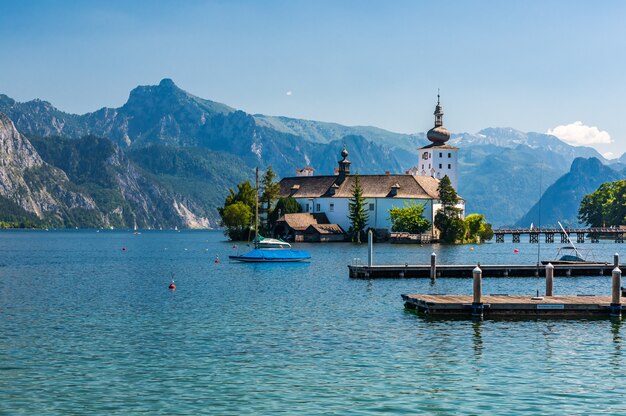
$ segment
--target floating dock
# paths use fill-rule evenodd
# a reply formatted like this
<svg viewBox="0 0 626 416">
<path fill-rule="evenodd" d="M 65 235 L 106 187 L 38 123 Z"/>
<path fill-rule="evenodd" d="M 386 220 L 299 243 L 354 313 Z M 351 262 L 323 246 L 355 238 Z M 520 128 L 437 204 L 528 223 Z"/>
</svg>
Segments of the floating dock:
<svg viewBox="0 0 626 416">
<path fill-rule="evenodd" d="M 541 297 L 502 295 L 481 296 L 483 318 L 504 317 L 514 317 L 539 318 L 543 317 L 566 318 L 607 317 L 616 311 L 611 308 L 612 296 L 559 296 Z M 428 315 L 444 317 L 471 317 L 473 312 L 473 295 L 402 295 L 405 307 Z"/>
<path fill-rule="evenodd" d="M 433 278 L 432 273 L 433 269 L 432 265 L 412 265 L 408 264 L 400 265 L 353 265 L 348 265 L 350 278 L 361 279 L 386 278 Z M 546 265 L 516 265 L 512 264 L 494 265 L 486 265 L 480 264 L 484 277 L 537 277 L 544 274 Z M 605 275 L 609 276 L 616 265 L 609 263 L 595 263 L 589 264 L 554 265 L 554 276 L 600 276 Z M 440 265 L 436 264 L 434 268 L 434 278 L 449 278 L 472 277 L 472 271 L 477 265 Z"/>
<path fill-rule="evenodd" d="M 424 314 L 446 317 L 463 316 L 479 319 L 486 317 L 532 318 L 549 317 L 584 318 L 610 316 L 620 318 L 623 310 L 621 292 L 621 270 L 615 266 L 611 273 L 611 296 L 553 296 L 555 267 L 550 264 L 545 267 L 546 275 L 546 287 L 545 296 L 528 296 L 494 295 L 482 296 L 482 269 L 477 266 L 472 270 L 473 286 L 473 295 L 430 295 L 426 294 L 402 295 L 405 307 Z"/>
</svg>

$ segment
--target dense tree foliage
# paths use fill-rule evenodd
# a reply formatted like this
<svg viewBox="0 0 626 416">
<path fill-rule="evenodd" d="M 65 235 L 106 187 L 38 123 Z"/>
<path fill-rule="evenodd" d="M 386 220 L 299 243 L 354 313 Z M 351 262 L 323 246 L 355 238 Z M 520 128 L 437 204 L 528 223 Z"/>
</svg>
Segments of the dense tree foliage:
<svg viewBox="0 0 626 416">
<path fill-rule="evenodd" d="M 450 180 L 446 174 L 440 181 L 438 189 L 439 198 L 442 208 L 436 213 L 434 224 L 440 232 L 440 239 L 447 243 L 453 243 L 463 240 L 466 232 L 466 225 L 461 218 L 462 209 L 457 208 L 458 197 L 456 192 L 452 186 Z"/>
<path fill-rule="evenodd" d="M 485 241 L 489 240 L 493 238 L 493 232 L 491 224 L 487 223 L 483 214 L 470 214 L 464 219 L 466 231 L 465 242 L 476 242 Z"/>
<path fill-rule="evenodd" d="M 361 243 L 362 239 L 364 238 L 365 230 L 368 220 L 368 213 L 365 207 L 365 199 L 363 196 L 363 191 L 360 184 L 359 175 L 357 174 L 354 178 L 354 183 L 352 187 L 352 196 L 349 201 L 349 208 L 348 217 L 351 223 L 349 233 L 353 242 Z"/>
<path fill-rule="evenodd" d="M 420 234 L 425 232 L 430 229 L 431 223 L 423 217 L 424 204 L 416 204 L 414 201 L 409 204 L 405 202 L 404 207 L 394 207 L 389 210 L 391 223 L 392 223 L 392 231 L 399 232 L 407 232 L 413 234 Z"/>
<path fill-rule="evenodd" d="M 253 213 L 249 206 L 240 201 L 238 201 L 225 207 L 222 211 L 222 217 L 225 227 L 225 233 L 227 233 L 232 240 L 241 240 L 246 239 L 250 232 L 251 225 L 253 224 Z"/>
<path fill-rule="evenodd" d="M 604 183 L 594 192 L 585 196 L 581 202 L 578 216 L 580 221 L 592 227 L 615 226 L 626 225 L 626 180 L 620 180 L 614 182 Z"/>
<path fill-rule="evenodd" d="M 232 240 L 245 240 L 249 238 L 251 234 L 251 229 L 254 225 L 254 213 L 256 206 L 256 190 L 252 186 L 249 180 L 237 184 L 237 193 L 231 188 L 225 200 L 224 206 L 218 209 L 220 215 L 222 220 L 222 224 L 225 228 L 224 233 L 229 236 Z"/>
</svg>

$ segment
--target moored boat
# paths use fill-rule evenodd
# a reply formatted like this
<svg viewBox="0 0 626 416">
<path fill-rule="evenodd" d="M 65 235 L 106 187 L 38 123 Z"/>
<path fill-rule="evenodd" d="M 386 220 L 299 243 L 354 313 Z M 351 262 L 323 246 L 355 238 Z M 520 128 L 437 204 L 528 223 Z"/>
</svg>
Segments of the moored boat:
<svg viewBox="0 0 626 416">
<path fill-rule="evenodd" d="M 243 255 L 232 255 L 228 257 L 232 260 L 246 262 L 297 262 L 309 260 L 311 256 L 308 252 L 299 250 L 279 249 L 255 249 Z"/>
</svg>

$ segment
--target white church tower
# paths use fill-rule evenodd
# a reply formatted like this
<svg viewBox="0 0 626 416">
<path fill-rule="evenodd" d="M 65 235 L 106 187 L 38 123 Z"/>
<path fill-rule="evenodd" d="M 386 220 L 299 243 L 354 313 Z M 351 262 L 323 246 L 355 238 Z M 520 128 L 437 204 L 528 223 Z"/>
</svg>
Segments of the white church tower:
<svg viewBox="0 0 626 416">
<path fill-rule="evenodd" d="M 438 179 L 448 176 L 454 189 L 458 191 L 458 148 L 445 143 L 450 139 L 450 132 L 443 125 L 443 109 L 440 103 L 440 98 L 438 93 L 438 101 L 434 112 L 435 120 L 434 127 L 427 132 L 427 138 L 433 143 L 418 149 L 418 164 L 411 171 L 412 174 L 418 176 L 431 176 Z"/>
</svg>

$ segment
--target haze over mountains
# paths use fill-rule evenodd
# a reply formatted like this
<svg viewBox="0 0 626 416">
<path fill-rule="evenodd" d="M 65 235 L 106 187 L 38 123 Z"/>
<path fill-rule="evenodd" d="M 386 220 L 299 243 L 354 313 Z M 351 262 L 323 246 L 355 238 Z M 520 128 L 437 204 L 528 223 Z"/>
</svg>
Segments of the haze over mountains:
<svg viewBox="0 0 626 416">
<path fill-rule="evenodd" d="M 332 123 L 246 113 L 223 104 L 197 97 L 177 87 L 172 80 L 165 79 L 155 86 L 139 86 L 131 91 L 128 101 L 120 108 L 105 108 L 82 115 L 62 112 L 46 101 L 37 100 L 21 103 L 0 94 L 0 111 L 8 116 L 0 125 L 6 136 L 17 137 L 42 161 L 18 170 L 2 166 L 0 189 L 9 189 L 6 184 L 17 184 L 20 178 L 30 177 L 29 189 L 36 194 L 49 193 L 57 202 L 26 203 L 24 198 L 13 198 L 11 192 L 1 193 L 5 203 L 41 218 L 53 218 L 61 225 L 130 227 L 136 223 L 141 227 L 214 227 L 218 225 L 217 207 L 221 205 L 228 188 L 245 179 L 252 179 L 255 166 L 265 169 L 270 164 L 280 177 L 293 176 L 296 168 L 312 166 L 317 174 L 332 174 L 345 142 L 354 173 L 404 172 L 417 163 L 417 148 L 427 143 L 425 134 L 399 134 L 372 127 L 350 127 Z M 475 134 L 453 134 L 450 144 L 459 147 L 459 194 L 466 199 L 466 211 L 484 213 L 495 226 L 516 223 L 531 209 L 546 189 L 563 175 L 599 175 L 598 180 L 608 177 L 597 169 L 569 169 L 576 158 L 594 158 L 607 163 L 593 148 L 571 146 L 552 136 L 536 133 L 524 133 L 508 128 L 487 128 Z M 48 171 L 37 184 L 30 174 L 38 169 Z M 578 208 L 579 200 L 562 201 Z M 559 218 L 571 223 L 573 218 Z"/>
</svg>

